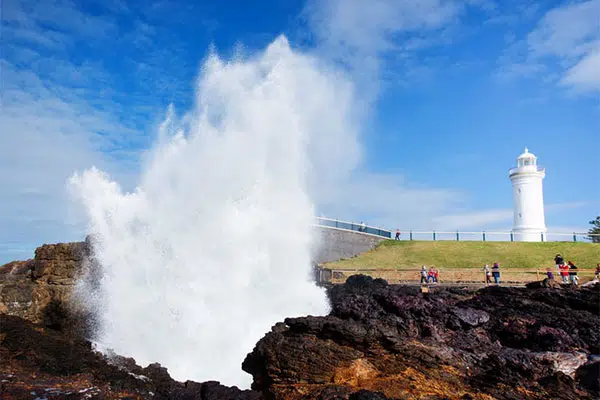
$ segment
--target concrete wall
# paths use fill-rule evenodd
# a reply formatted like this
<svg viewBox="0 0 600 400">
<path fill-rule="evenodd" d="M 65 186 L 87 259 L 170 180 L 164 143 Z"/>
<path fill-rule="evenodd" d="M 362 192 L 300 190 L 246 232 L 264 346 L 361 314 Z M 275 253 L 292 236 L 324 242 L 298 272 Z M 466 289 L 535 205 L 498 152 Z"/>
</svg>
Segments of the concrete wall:
<svg viewBox="0 0 600 400">
<path fill-rule="evenodd" d="M 335 261 L 344 258 L 349 258 L 372 249 L 380 242 L 386 239 L 374 235 L 366 234 L 357 232 L 325 227 L 318 227 L 321 238 L 320 245 L 315 254 L 313 261 L 320 263 L 331 261 Z"/>
</svg>

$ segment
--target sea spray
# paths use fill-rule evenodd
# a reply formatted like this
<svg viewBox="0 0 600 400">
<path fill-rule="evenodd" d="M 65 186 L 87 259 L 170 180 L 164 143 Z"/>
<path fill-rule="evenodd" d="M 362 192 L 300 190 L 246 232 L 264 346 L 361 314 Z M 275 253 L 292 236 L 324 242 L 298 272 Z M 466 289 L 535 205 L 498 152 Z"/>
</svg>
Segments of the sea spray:
<svg viewBox="0 0 600 400">
<path fill-rule="evenodd" d="M 241 361 L 273 324 L 289 316 L 327 314 L 329 307 L 324 291 L 313 284 L 310 277 L 311 252 L 315 245 L 312 195 L 356 162 L 358 148 L 352 120 L 352 87 L 339 72 L 325 67 L 312 57 L 292 50 L 284 37 L 278 38 L 260 55 L 247 59 L 240 58 L 227 62 L 212 53 L 204 64 L 198 82 L 195 108 L 179 119 L 172 108 L 159 131 L 159 138 L 144 163 L 138 187 L 127 194 L 104 173 L 94 168 L 73 175 L 70 186 L 86 210 L 96 258 L 101 268 L 92 285 L 89 278 L 79 283 L 78 294 L 84 298 L 97 323 L 96 340 L 103 347 L 134 358 L 140 363 L 161 362 L 177 380 L 218 380 L 224 384 L 248 387 L 252 378 L 241 370 Z"/>
</svg>

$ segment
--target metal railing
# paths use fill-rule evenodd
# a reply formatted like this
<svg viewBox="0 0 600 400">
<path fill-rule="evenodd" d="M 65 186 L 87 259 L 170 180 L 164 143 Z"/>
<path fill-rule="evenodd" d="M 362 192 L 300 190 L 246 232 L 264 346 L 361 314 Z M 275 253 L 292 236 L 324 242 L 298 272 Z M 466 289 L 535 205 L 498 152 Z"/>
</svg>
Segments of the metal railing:
<svg viewBox="0 0 600 400">
<path fill-rule="evenodd" d="M 434 230 L 430 231 L 420 230 L 401 230 L 400 240 L 431 240 L 435 241 L 442 240 L 467 241 L 508 241 L 512 242 L 522 240 L 522 235 L 526 235 L 530 237 L 531 233 L 525 233 L 509 231 L 450 231 L 444 230 L 438 231 Z M 370 234 L 389 239 L 396 237 L 394 231 L 380 227 L 375 227 L 360 223 L 346 221 L 324 217 L 316 217 L 317 225 L 321 226 Z M 592 242 L 600 244 L 600 234 L 590 234 L 586 232 L 540 232 L 539 237 L 541 242 Z"/>
<path fill-rule="evenodd" d="M 382 228 L 369 226 L 365 224 L 353 222 L 345 221 L 323 217 L 316 217 L 318 226 L 322 226 L 327 227 L 364 233 L 378 236 L 386 238 L 392 238 L 392 231 Z"/>
<path fill-rule="evenodd" d="M 531 238 L 532 233 L 523 233 L 511 231 L 417 231 L 410 231 L 404 234 L 404 240 L 431 240 L 435 241 L 440 240 L 469 241 L 508 241 L 512 242 L 521 240 L 525 237 Z M 539 237 L 539 242 L 591 242 L 600 243 L 600 234 L 591 234 L 584 232 L 541 232 L 533 235 Z"/>
<path fill-rule="evenodd" d="M 534 165 L 530 165 L 528 166 L 518 167 L 514 167 L 509 169 L 509 175 L 512 175 L 519 172 L 545 172 L 545 168 L 540 166 Z"/>
</svg>

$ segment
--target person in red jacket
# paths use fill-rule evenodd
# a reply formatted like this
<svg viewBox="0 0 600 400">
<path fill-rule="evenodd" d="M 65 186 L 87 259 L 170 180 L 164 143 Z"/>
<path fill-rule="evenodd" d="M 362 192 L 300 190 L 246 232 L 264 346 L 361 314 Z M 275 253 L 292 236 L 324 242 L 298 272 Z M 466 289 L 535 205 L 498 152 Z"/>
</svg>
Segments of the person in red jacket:
<svg viewBox="0 0 600 400">
<path fill-rule="evenodd" d="M 563 283 L 568 284 L 569 282 L 569 266 L 566 264 L 563 263 L 559 265 L 560 274 L 562 278 Z"/>
</svg>

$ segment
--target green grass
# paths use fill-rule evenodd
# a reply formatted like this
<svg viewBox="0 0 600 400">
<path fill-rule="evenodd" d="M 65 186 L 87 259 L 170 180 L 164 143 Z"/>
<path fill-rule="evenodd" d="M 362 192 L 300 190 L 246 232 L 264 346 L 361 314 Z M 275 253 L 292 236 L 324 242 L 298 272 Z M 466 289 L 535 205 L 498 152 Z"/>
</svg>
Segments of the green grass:
<svg viewBox="0 0 600 400">
<path fill-rule="evenodd" d="M 580 268 L 595 268 L 596 264 L 600 262 L 600 244 L 565 242 L 546 242 L 542 243 L 524 242 L 443 241 L 403 241 L 385 240 L 374 249 L 353 258 L 327 263 L 327 268 L 356 268 L 360 269 L 383 268 L 412 268 L 419 267 L 424 264 L 447 268 L 480 268 L 486 263 L 491 266 L 494 262 L 499 262 L 502 268 L 529 268 L 548 267 L 554 265 L 553 257 L 558 253 L 564 256 L 565 262 L 571 260 Z"/>
</svg>

